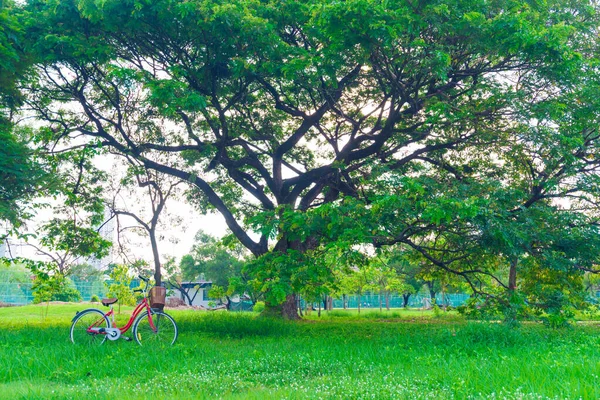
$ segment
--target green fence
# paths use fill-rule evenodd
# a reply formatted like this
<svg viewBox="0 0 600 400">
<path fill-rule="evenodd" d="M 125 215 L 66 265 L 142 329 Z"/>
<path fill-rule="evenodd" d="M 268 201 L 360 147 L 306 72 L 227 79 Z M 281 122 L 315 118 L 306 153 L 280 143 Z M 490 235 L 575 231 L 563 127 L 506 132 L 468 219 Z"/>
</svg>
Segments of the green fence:
<svg viewBox="0 0 600 400">
<path fill-rule="evenodd" d="M 20 305 L 33 303 L 32 282 L 22 282 L 0 281 L 0 303 Z M 102 299 L 107 293 L 107 285 L 111 282 L 90 278 L 75 277 L 69 278 L 75 287 L 80 293 L 84 301 L 88 301 L 95 295 Z M 357 308 L 360 302 L 361 308 L 379 308 L 380 298 L 378 294 L 372 293 L 367 293 L 361 296 L 347 296 L 343 299 L 333 299 L 333 308 L 339 309 L 346 308 Z M 440 306 L 446 305 L 455 307 L 463 304 L 470 296 L 466 294 L 437 294 L 435 303 Z M 432 304 L 428 295 L 410 295 L 408 307 L 428 307 Z M 231 311 L 248 311 L 252 309 L 252 302 L 239 302 L 231 304 Z M 404 303 L 403 296 L 394 295 L 389 298 L 389 308 L 401 308 Z M 139 280 L 135 280 L 129 285 L 133 288 L 139 286 Z M 306 308 L 307 304 L 304 300 L 300 300 L 300 307 Z M 386 307 L 385 299 L 382 295 L 381 300 L 382 306 Z M 318 307 L 318 303 L 313 303 L 314 308 Z"/>
<path fill-rule="evenodd" d="M 32 282 L 23 283 L 13 282 L 0 282 L 0 303 L 19 305 L 29 304 L 33 302 Z M 79 291 L 84 301 L 89 301 L 94 294 L 100 298 L 106 297 L 107 289 L 103 281 L 98 280 L 96 281 L 81 280 L 76 278 L 71 280 L 75 288 Z"/>
<path fill-rule="evenodd" d="M 20 305 L 28 304 L 33 302 L 33 295 L 31 289 L 32 283 L 22 283 L 4 282 L 0 282 L 0 303 Z"/>
<path fill-rule="evenodd" d="M 386 308 L 386 298 L 373 293 L 367 293 L 361 296 L 354 295 L 343 298 L 333 300 L 333 308 L 338 309 L 347 308 L 354 309 L 358 308 L 359 303 L 361 308 L 379 308 L 381 303 L 382 308 Z M 440 307 L 445 306 L 457 307 L 464 304 L 471 295 L 461 293 L 455 294 L 437 294 L 435 303 Z M 409 296 L 408 307 L 415 308 L 419 308 L 423 307 L 427 308 L 432 307 L 431 296 L 418 294 Z M 404 298 L 400 295 L 390 295 L 388 300 L 390 308 L 400 308 L 404 306 Z M 299 306 L 306 309 L 306 302 L 302 299 Z M 314 302 L 312 307 L 318 307 L 318 303 Z"/>
<path fill-rule="evenodd" d="M 230 311 L 252 311 L 253 307 L 253 306 L 252 302 L 249 302 L 243 301 L 241 302 L 231 302 L 230 307 Z"/>
<path fill-rule="evenodd" d="M 29 304 L 33 302 L 33 296 L 32 289 L 33 282 L 0 281 L 0 303 L 19 305 Z M 90 301 L 94 295 L 100 298 L 106 297 L 108 291 L 107 286 L 113 281 L 83 277 L 72 276 L 67 279 L 69 279 L 82 296 L 83 301 Z M 130 285 L 131 288 L 136 288 L 141 285 L 139 279 L 133 279 Z"/>
</svg>

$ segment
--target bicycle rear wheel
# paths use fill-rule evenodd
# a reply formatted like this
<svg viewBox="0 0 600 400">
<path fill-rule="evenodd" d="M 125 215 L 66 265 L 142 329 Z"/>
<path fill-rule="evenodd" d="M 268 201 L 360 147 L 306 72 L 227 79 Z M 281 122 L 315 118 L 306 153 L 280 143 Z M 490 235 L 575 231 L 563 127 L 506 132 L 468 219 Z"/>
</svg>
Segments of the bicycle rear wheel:
<svg viewBox="0 0 600 400">
<path fill-rule="evenodd" d="M 151 346 L 163 344 L 167 344 L 172 345 L 176 340 L 178 336 L 178 331 L 177 326 L 173 318 L 164 312 L 156 311 L 149 314 L 147 312 L 139 316 L 135 322 L 133 328 L 133 335 L 137 343 L 143 346 Z M 150 319 L 151 317 L 154 328 L 150 325 Z"/>
<path fill-rule="evenodd" d="M 70 331 L 70 338 L 73 343 L 77 344 L 98 345 L 103 343 L 106 339 L 106 334 L 100 332 L 101 329 L 110 328 L 110 321 L 102 311 L 95 309 L 87 309 L 74 316 Z"/>
</svg>

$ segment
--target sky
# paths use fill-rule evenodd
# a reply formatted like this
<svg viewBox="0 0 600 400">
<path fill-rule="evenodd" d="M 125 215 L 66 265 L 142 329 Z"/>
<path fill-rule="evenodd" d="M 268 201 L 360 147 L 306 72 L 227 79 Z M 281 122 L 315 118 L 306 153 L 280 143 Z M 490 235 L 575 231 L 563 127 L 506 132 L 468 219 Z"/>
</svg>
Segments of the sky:
<svg viewBox="0 0 600 400">
<path fill-rule="evenodd" d="M 163 262 L 168 257 L 174 257 L 179 259 L 184 255 L 189 253 L 194 243 L 194 238 L 197 232 L 201 230 L 215 237 L 223 237 L 227 232 L 227 226 L 223 217 L 219 214 L 214 214 L 202 215 L 188 204 L 182 201 L 172 199 L 167 205 L 167 210 L 171 217 L 180 217 L 180 222 L 172 224 L 166 221 L 171 218 L 164 218 L 166 226 L 159 233 L 162 239 L 159 238 L 159 251 L 163 257 Z M 152 260 L 151 247 L 147 237 L 143 237 L 131 232 L 126 234 L 128 239 L 137 244 L 131 247 L 131 251 L 134 256 L 150 261 Z M 132 219 L 125 218 L 123 222 L 135 223 Z"/>
</svg>

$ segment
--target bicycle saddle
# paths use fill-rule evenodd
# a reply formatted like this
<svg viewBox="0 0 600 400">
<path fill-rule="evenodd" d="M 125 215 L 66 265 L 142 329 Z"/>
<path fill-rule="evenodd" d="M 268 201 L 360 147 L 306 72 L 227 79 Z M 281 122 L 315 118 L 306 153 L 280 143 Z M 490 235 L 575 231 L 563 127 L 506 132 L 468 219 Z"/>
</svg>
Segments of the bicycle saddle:
<svg viewBox="0 0 600 400">
<path fill-rule="evenodd" d="M 118 300 L 118 298 L 111 298 L 107 299 L 102 299 L 101 302 L 104 306 L 108 306 L 117 302 Z"/>
</svg>

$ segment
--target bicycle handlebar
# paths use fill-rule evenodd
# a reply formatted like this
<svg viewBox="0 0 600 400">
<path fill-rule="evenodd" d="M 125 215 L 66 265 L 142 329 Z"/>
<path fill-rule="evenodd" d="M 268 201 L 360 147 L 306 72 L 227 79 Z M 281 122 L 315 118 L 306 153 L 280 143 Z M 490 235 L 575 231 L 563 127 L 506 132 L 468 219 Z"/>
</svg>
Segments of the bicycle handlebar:
<svg viewBox="0 0 600 400">
<path fill-rule="evenodd" d="M 139 275 L 138 278 L 146 282 L 147 283 L 149 283 L 149 279 L 144 277 L 141 275 Z"/>
</svg>

